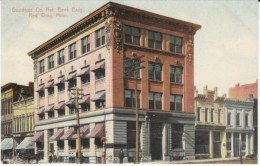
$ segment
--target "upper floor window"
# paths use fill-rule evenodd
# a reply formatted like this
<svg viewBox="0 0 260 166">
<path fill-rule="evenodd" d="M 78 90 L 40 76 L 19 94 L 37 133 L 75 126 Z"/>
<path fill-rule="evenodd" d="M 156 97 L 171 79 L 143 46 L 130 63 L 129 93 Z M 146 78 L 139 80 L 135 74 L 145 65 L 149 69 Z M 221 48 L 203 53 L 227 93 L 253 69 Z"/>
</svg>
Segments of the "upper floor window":
<svg viewBox="0 0 260 166">
<path fill-rule="evenodd" d="M 65 62 L 64 59 L 64 49 L 63 49 L 59 51 L 58 50 L 57 56 L 58 54 L 58 65 L 60 65 L 64 63 Z"/>
<path fill-rule="evenodd" d="M 96 40 L 96 47 L 98 47 L 105 44 L 105 28 L 102 28 L 100 29 L 95 32 Z"/>
<path fill-rule="evenodd" d="M 54 68 L 54 55 L 50 55 L 48 58 L 48 69 L 50 69 Z"/>
<path fill-rule="evenodd" d="M 178 53 L 182 53 L 182 38 L 174 36 L 170 36 L 170 51 L 173 52 Z"/>
<path fill-rule="evenodd" d="M 151 48 L 162 49 L 162 34 L 158 32 L 150 31 L 148 33 L 148 47 Z"/>
<path fill-rule="evenodd" d="M 39 98 L 43 98 L 45 95 L 44 91 L 45 92 L 44 90 L 41 91 L 39 91 Z"/>
<path fill-rule="evenodd" d="M 177 83 L 182 83 L 182 72 L 183 74 L 182 69 L 183 68 L 179 67 L 171 66 L 170 69 L 170 82 Z"/>
<path fill-rule="evenodd" d="M 208 108 L 205 108 L 205 122 L 208 122 Z"/>
<path fill-rule="evenodd" d="M 44 59 L 40 61 L 39 62 L 39 73 L 43 73 L 44 71 L 45 66 L 44 65 Z"/>
<path fill-rule="evenodd" d="M 196 115 L 197 121 L 200 121 L 200 109 L 202 108 L 198 107 L 197 110 Z"/>
<path fill-rule="evenodd" d="M 130 59 L 131 58 L 125 58 L 124 65 L 125 76 L 130 77 L 134 77 L 134 73 L 132 71 L 132 65 Z M 138 58 L 134 63 L 136 64 L 136 68 L 140 68 L 140 61 Z M 140 78 L 140 69 L 137 69 L 135 75 L 136 73 L 136 78 Z"/>
<path fill-rule="evenodd" d="M 180 112 L 182 112 L 182 96 L 178 95 L 171 95 L 170 98 L 170 107 L 171 111 Z"/>
<path fill-rule="evenodd" d="M 227 125 L 231 125 L 231 112 L 228 112 L 227 117 Z"/>
<path fill-rule="evenodd" d="M 221 121 L 221 109 L 219 109 L 218 112 L 218 123 L 222 122 Z"/>
<path fill-rule="evenodd" d="M 125 90 L 125 107 L 135 107 L 135 91 L 133 90 Z M 138 98 L 138 102 L 137 100 L 138 104 L 138 108 L 140 108 L 140 92 L 139 90 L 137 94 Z"/>
<path fill-rule="evenodd" d="M 156 80 L 161 81 L 162 79 L 162 64 L 159 63 L 149 62 L 148 68 L 149 72 L 149 80 Z"/>
<path fill-rule="evenodd" d="M 125 26 L 125 42 L 128 43 L 138 45 L 140 45 L 140 29 L 135 27 L 129 26 Z"/>
<path fill-rule="evenodd" d="M 240 122 L 240 113 L 237 113 L 236 116 L 236 126 L 240 126 L 241 125 Z"/>
<path fill-rule="evenodd" d="M 76 43 L 74 43 L 70 45 L 69 48 L 69 60 L 76 58 Z"/>
<path fill-rule="evenodd" d="M 156 93 L 150 92 L 149 95 L 149 109 L 162 109 L 162 94 L 160 93 Z"/>
<path fill-rule="evenodd" d="M 92 71 L 95 72 L 95 79 L 98 80 L 104 78 L 105 78 L 105 60 L 103 60 L 96 62 L 95 67 Z"/>
<path fill-rule="evenodd" d="M 249 125 L 248 121 L 249 117 L 248 113 L 246 113 L 245 116 L 245 127 L 249 127 Z"/>
<path fill-rule="evenodd" d="M 215 121 L 214 120 L 214 109 L 211 109 L 211 122 Z"/>
<path fill-rule="evenodd" d="M 81 50 L 82 54 L 83 54 L 90 51 L 90 36 L 87 36 L 81 39 Z"/>
</svg>

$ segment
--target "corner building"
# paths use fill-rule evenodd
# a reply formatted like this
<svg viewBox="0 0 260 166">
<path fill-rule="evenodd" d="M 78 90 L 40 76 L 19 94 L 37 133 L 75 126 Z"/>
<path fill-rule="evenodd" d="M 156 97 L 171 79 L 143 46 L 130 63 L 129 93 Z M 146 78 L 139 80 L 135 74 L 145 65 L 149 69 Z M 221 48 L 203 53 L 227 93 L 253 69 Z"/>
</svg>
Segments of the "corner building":
<svg viewBox="0 0 260 166">
<path fill-rule="evenodd" d="M 34 61 L 35 97 L 35 118 L 35 134 L 33 138 L 35 142 L 35 153 L 41 153 L 46 162 L 48 157 L 48 152 L 53 150 L 61 162 L 75 162 L 76 150 L 76 142 L 75 127 L 76 123 L 75 102 L 70 93 L 72 87 L 83 89 L 82 97 L 79 101 L 80 106 L 81 142 L 81 148 L 85 161 L 91 163 L 101 163 L 102 145 L 99 138 L 106 137 L 105 149 L 106 157 L 106 163 L 118 162 L 119 149 L 123 148 L 125 155 L 124 162 L 133 162 L 135 154 L 135 119 L 134 92 L 134 79 L 131 74 L 124 74 L 124 69 L 129 66 L 123 62 L 128 58 L 132 58 L 132 54 L 139 56 L 143 55 L 144 69 L 139 70 L 137 85 L 139 98 L 140 144 L 140 161 L 159 160 L 169 160 L 173 154 L 182 154 L 181 159 L 194 159 L 194 105 L 193 98 L 194 76 L 193 52 L 194 44 L 194 36 L 200 25 L 194 24 L 126 6 L 109 2 L 86 17 L 28 53 Z"/>
</svg>

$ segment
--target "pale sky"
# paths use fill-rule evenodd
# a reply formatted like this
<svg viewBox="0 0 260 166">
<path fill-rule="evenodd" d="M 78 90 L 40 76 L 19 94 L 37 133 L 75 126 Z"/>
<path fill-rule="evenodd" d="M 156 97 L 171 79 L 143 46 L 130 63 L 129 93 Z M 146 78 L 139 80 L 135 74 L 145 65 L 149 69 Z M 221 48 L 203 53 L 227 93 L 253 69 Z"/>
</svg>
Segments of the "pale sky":
<svg viewBox="0 0 260 166">
<path fill-rule="evenodd" d="M 242 84 L 255 82 L 258 76 L 257 70 L 258 60 L 257 56 L 258 22 L 258 0 L 167 0 L 111 0 L 111 1 L 163 15 L 177 19 L 199 24 L 203 27 L 196 33 L 194 42 L 195 48 L 194 60 L 195 66 L 195 84 L 201 94 L 204 85 L 208 85 L 208 88 L 213 90 L 214 87 L 218 87 L 219 94 L 228 93 L 228 89 L 238 83 Z M 45 0 L 2 0 L 1 9 L 1 86 L 10 82 L 27 85 L 29 81 L 33 81 L 33 62 L 27 53 L 67 28 L 103 5 L 110 1 L 108 0 Z M 28 12 L 18 12 L 17 10 L 23 8 L 32 9 L 36 14 L 36 10 L 43 10 L 47 15 L 46 8 L 54 8 L 54 12 L 49 12 L 52 14 L 52 18 L 40 16 L 40 11 L 38 18 L 31 18 Z M 68 8 L 70 12 L 65 12 L 66 16 L 65 18 L 56 17 L 58 8 Z M 73 12 L 72 8 L 83 10 L 81 11 Z"/>
</svg>

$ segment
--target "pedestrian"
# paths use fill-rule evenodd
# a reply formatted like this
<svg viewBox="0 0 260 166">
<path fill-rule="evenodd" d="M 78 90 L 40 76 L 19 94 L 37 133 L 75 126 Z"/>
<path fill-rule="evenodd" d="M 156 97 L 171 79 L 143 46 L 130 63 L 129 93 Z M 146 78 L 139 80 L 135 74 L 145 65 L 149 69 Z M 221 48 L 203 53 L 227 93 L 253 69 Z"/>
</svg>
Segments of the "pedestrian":
<svg viewBox="0 0 260 166">
<path fill-rule="evenodd" d="M 52 155 L 51 151 L 49 151 L 49 163 L 52 163 L 53 157 L 53 153 Z"/>
<path fill-rule="evenodd" d="M 123 164 L 124 153 L 122 148 L 121 150 L 120 148 L 119 156 L 120 162 L 118 163 Z"/>
</svg>

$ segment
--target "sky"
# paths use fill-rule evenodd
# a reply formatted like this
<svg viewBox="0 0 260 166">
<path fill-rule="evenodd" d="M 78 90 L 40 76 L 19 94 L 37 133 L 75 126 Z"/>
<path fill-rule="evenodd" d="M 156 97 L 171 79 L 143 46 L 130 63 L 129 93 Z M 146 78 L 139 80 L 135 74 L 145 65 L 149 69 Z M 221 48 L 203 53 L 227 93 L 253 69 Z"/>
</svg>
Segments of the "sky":
<svg viewBox="0 0 260 166">
<path fill-rule="evenodd" d="M 236 83 L 244 84 L 256 82 L 258 76 L 258 72 L 257 68 L 258 64 L 257 42 L 258 36 L 258 0 L 156 0 L 111 0 L 111 1 L 174 18 L 198 24 L 203 27 L 195 34 L 194 48 L 195 84 L 201 94 L 204 85 L 208 85 L 208 88 L 212 90 L 217 86 L 219 95 L 228 94 L 228 89 L 235 86 Z M 1 5 L 1 86 L 7 83 L 13 82 L 27 86 L 29 81 L 33 81 L 33 62 L 27 53 L 56 35 L 103 5 L 110 0 L 37 0 L 2 0 Z M 66 16 L 62 17 L 56 15 L 59 8 L 65 9 L 68 8 L 69 12 L 58 12 Z M 33 10 L 33 14 L 38 13 L 38 17 L 33 17 L 28 10 Z M 54 12 L 50 12 L 51 8 L 53 8 Z M 53 17 L 47 17 L 50 13 Z M 48 13 L 46 8 L 50 9 Z M 20 11 L 26 8 L 27 10 Z"/>
</svg>

